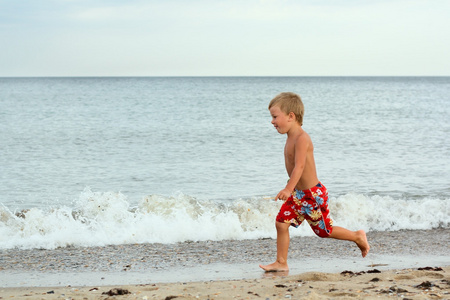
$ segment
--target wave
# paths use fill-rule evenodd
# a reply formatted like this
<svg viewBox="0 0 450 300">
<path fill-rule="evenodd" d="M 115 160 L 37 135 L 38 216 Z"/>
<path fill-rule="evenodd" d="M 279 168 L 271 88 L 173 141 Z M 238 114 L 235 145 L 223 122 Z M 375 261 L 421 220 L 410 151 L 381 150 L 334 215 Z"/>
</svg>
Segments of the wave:
<svg viewBox="0 0 450 300">
<path fill-rule="evenodd" d="M 113 192 L 94 192 L 86 188 L 71 206 L 62 206 L 55 208 L 33 208 L 12 213 L 7 207 L 0 207 L 0 248 L 5 249 L 17 248 L 26 249 L 40 248 L 45 249 L 54 249 L 58 247 L 76 246 L 81 247 L 139 243 L 172 243 L 189 241 L 222 240 L 233 239 L 237 240 L 265 238 L 276 238 L 274 220 L 282 201 L 275 202 L 268 197 L 256 197 L 225 202 L 202 200 L 182 194 L 171 197 L 156 195 L 150 195 L 143 198 L 136 207 L 132 207 L 125 194 Z M 367 231 L 385 231 L 450 228 L 450 199 L 429 198 L 417 199 L 394 199 L 390 197 L 368 196 L 357 194 L 348 194 L 335 198 L 330 198 L 329 206 L 335 225 L 342 226 L 352 230 L 363 229 Z M 291 236 L 312 236 L 313 232 L 306 223 L 298 228 L 291 230 Z"/>
</svg>

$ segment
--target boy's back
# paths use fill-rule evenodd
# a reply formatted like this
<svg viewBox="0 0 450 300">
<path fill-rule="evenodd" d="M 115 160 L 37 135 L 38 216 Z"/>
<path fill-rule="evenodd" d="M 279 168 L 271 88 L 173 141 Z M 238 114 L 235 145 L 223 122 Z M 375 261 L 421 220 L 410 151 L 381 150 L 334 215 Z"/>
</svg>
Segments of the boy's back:
<svg viewBox="0 0 450 300">
<path fill-rule="evenodd" d="M 301 127 L 299 132 L 290 137 L 289 134 L 286 142 L 284 154 L 285 156 L 285 163 L 287 172 L 290 178 L 295 166 L 297 166 L 296 161 L 296 155 L 297 157 L 297 162 L 300 163 L 303 169 L 300 178 L 295 186 L 295 189 L 300 190 L 306 190 L 316 185 L 319 181 L 317 174 L 316 169 L 313 151 L 314 151 L 314 147 L 310 137 Z"/>
</svg>

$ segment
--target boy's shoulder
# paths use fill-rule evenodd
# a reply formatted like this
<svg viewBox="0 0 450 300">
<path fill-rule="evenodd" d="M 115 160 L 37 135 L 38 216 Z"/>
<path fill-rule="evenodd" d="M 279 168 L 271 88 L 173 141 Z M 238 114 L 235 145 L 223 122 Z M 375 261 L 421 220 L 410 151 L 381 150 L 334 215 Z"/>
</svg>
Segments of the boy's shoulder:
<svg viewBox="0 0 450 300">
<path fill-rule="evenodd" d="M 297 140 L 310 140 L 310 137 L 308 133 L 301 127 L 300 128 L 296 134 L 294 135 L 294 139 Z"/>
<path fill-rule="evenodd" d="M 296 134 L 297 135 L 292 136 L 292 140 L 291 138 L 292 143 L 296 144 L 297 145 L 307 146 L 308 145 L 312 145 L 312 141 L 309 135 L 306 131 L 302 130 L 301 131 Z"/>
</svg>

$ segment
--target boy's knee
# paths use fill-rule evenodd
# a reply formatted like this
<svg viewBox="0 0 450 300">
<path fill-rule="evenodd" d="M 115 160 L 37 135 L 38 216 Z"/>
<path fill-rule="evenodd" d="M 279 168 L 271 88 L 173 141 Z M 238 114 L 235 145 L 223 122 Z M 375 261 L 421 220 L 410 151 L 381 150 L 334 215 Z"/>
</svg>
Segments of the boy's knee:
<svg viewBox="0 0 450 300">
<path fill-rule="evenodd" d="M 276 224 L 275 225 L 277 230 L 289 230 L 287 229 L 291 226 L 289 225 L 291 224 L 287 223 L 276 221 Z"/>
<path fill-rule="evenodd" d="M 318 237 L 322 238 L 326 238 L 330 237 L 332 229 L 331 227 L 331 229 L 327 229 L 321 230 L 315 229 L 314 232 Z"/>
</svg>

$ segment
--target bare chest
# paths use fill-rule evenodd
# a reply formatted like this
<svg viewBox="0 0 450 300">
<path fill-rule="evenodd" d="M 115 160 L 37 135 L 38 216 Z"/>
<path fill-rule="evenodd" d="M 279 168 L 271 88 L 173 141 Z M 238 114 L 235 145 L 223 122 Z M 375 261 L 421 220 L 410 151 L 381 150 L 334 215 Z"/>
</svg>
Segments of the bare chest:
<svg viewBox="0 0 450 300">
<path fill-rule="evenodd" d="M 295 148 L 293 143 L 286 143 L 284 151 L 284 153 L 286 164 L 293 164 L 295 161 Z"/>
</svg>

